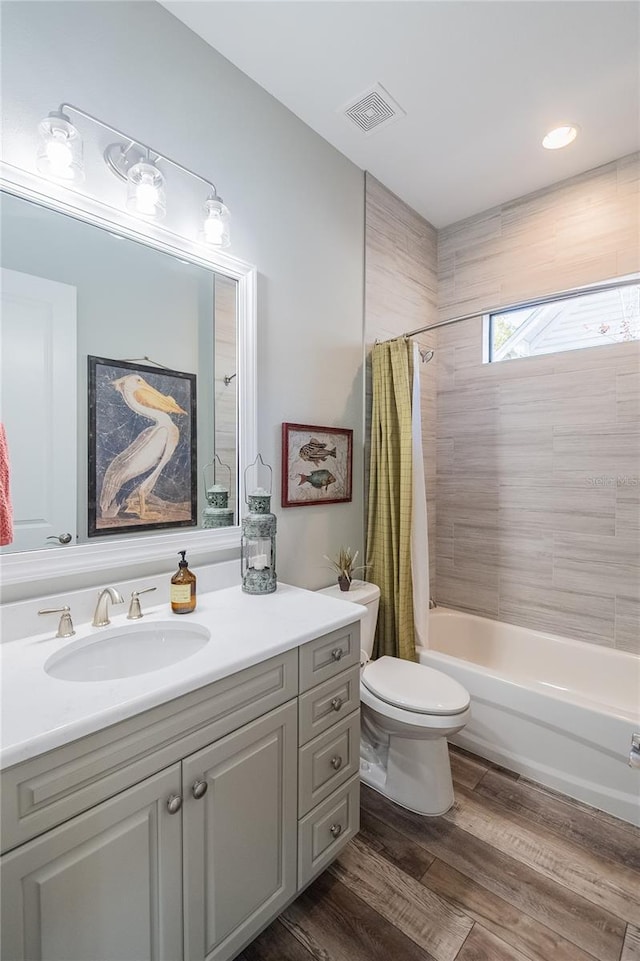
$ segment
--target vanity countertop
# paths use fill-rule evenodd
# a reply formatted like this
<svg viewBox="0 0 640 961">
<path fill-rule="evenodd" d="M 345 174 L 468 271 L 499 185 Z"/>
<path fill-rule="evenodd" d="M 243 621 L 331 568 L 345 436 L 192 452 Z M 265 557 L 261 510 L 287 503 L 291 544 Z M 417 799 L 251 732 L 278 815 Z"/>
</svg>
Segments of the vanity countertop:
<svg viewBox="0 0 640 961">
<path fill-rule="evenodd" d="M 199 595 L 196 611 L 189 615 L 173 616 L 167 604 L 148 605 L 143 621 L 133 622 L 146 626 L 168 620 L 207 627 L 212 639 L 197 652 L 170 666 L 129 677 L 102 681 L 66 681 L 49 676 L 43 666 L 50 656 L 71 643 L 105 631 L 87 624 L 78 626 L 74 638 L 52 638 L 53 631 L 0 644 L 0 678 L 2 691 L 0 765 L 3 769 L 65 744 L 251 666 L 333 630 L 339 629 L 363 617 L 365 608 L 320 594 L 281 584 L 274 594 L 258 596 L 244 594 L 239 586 Z M 132 625 L 124 613 L 111 617 L 110 629 Z"/>
</svg>

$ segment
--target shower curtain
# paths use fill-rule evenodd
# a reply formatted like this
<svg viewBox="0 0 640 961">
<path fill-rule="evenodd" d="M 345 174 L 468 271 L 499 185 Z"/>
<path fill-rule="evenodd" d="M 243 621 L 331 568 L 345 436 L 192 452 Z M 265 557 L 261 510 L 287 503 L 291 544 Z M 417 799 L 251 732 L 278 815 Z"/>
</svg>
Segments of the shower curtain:
<svg viewBox="0 0 640 961">
<path fill-rule="evenodd" d="M 380 587 L 381 595 L 374 656 L 391 655 L 415 661 L 414 601 L 419 609 L 416 613 L 415 623 L 426 625 L 428 610 L 428 569 L 426 580 L 426 595 L 424 573 L 428 558 L 426 534 L 426 508 L 420 424 L 419 366 L 413 343 L 400 339 L 375 345 L 372 352 L 372 375 L 373 389 L 367 539 L 367 578 Z M 416 572 L 412 575 L 412 552 L 416 559 Z M 422 620 L 426 596 L 426 612 Z"/>
<path fill-rule="evenodd" d="M 414 343 L 413 350 L 412 441 L 413 485 L 411 535 L 411 557 L 413 596 L 414 630 L 416 645 L 424 647 L 428 646 L 429 605 L 430 589 L 428 527 L 426 490 L 422 438 L 420 375 L 421 361 L 418 345 Z"/>
</svg>

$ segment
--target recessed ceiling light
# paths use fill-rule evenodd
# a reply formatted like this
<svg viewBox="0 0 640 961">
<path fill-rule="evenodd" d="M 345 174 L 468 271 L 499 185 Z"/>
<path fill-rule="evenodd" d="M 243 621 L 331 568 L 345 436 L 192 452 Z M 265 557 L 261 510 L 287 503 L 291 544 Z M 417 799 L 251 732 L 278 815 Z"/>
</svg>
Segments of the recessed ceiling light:
<svg viewBox="0 0 640 961">
<path fill-rule="evenodd" d="M 549 131 L 544 138 L 542 142 L 543 147 L 550 150 L 560 149 L 568 145 L 574 141 L 577 136 L 579 127 L 573 124 L 563 124 Z"/>
</svg>

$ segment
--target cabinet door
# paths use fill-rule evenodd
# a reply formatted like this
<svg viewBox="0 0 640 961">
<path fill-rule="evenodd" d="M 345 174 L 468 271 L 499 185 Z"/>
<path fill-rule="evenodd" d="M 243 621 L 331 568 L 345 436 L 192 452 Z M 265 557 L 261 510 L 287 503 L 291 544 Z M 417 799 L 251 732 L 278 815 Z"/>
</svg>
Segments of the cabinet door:
<svg viewBox="0 0 640 961">
<path fill-rule="evenodd" d="M 11 961 L 174 961 L 182 957 L 181 814 L 170 815 L 166 804 L 170 795 L 180 795 L 180 764 L 171 767 L 13 851 L 1 859 L 2 895 L 1 957 Z"/>
<path fill-rule="evenodd" d="M 226 961 L 234 956 L 296 893 L 297 704 L 292 701 L 195 754 L 182 763 L 185 799 L 184 827 L 185 957 L 191 961 Z M 193 795 L 202 791 L 202 783 L 207 785 L 206 793 L 197 799 Z"/>
</svg>

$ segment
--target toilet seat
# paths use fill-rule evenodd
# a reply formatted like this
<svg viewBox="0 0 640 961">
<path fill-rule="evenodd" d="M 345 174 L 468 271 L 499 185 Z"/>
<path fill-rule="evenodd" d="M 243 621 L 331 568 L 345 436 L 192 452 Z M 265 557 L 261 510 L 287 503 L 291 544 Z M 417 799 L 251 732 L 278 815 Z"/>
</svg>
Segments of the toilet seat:
<svg viewBox="0 0 640 961">
<path fill-rule="evenodd" d="M 370 663 L 362 670 L 361 679 L 362 685 L 379 700 L 396 708 L 421 715 L 432 715 L 446 717 L 459 714 L 469 707 L 470 698 L 468 692 L 456 681 L 441 672 L 420 664 L 388 656 L 384 656 Z"/>
</svg>

